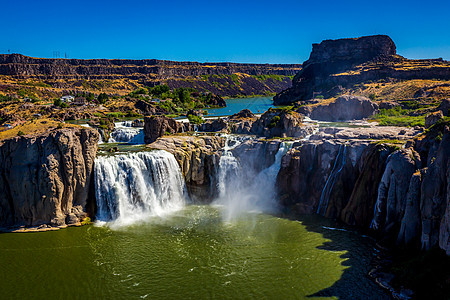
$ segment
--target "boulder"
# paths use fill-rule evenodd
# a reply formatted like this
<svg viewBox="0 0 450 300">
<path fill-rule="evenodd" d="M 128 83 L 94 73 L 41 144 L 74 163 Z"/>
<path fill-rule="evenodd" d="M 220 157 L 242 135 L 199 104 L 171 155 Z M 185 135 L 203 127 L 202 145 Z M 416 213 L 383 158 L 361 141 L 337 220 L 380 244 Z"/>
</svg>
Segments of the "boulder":
<svg viewBox="0 0 450 300">
<path fill-rule="evenodd" d="M 290 137 L 299 138 L 304 137 L 314 132 L 315 126 L 311 125 L 306 125 L 302 123 L 304 116 L 294 111 L 290 111 L 281 109 L 269 109 L 256 121 L 252 124 L 251 133 L 256 135 L 270 138 L 275 137 Z"/>
<path fill-rule="evenodd" d="M 443 113 L 442 111 L 439 111 L 428 114 L 425 118 L 425 128 L 428 128 L 435 124 L 439 121 L 443 119 L 444 117 Z"/>
<path fill-rule="evenodd" d="M 310 115 L 309 115 L 311 119 L 323 121 L 335 121 L 358 120 L 370 117 L 378 111 L 378 105 L 367 98 L 362 96 L 357 96 L 346 95 L 338 97 L 334 102 L 326 105 L 313 106 Z"/>
<path fill-rule="evenodd" d="M 449 116 L 450 106 L 450 99 L 444 99 L 440 104 L 437 109 L 441 111 L 442 111 L 443 115 L 445 116 Z"/>
<path fill-rule="evenodd" d="M 227 132 L 228 124 L 224 119 L 220 118 L 213 120 L 209 120 L 203 123 L 198 126 L 198 131 L 207 132 Z"/>
</svg>

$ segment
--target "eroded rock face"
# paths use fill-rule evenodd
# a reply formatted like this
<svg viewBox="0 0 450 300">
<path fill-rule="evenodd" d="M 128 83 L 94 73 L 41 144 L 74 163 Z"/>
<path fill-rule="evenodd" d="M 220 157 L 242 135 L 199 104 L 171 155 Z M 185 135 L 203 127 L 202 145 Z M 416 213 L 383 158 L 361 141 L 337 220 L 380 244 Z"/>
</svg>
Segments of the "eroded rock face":
<svg viewBox="0 0 450 300">
<path fill-rule="evenodd" d="M 337 86 L 327 82 L 329 75 L 343 72 L 357 65 L 380 57 L 396 55 L 396 48 L 394 43 L 388 36 L 382 35 L 376 35 L 352 39 L 325 40 L 318 44 L 313 44 L 313 48 L 309 60 L 303 63 L 303 69 L 293 78 L 293 87 L 278 94 L 274 97 L 274 104 L 279 105 L 286 104 L 302 100 L 312 99 L 314 92 L 325 92 Z"/>
<path fill-rule="evenodd" d="M 218 136 L 203 136 L 199 137 L 189 136 L 172 136 L 159 138 L 148 146 L 154 149 L 164 150 L 173 153 L 183 173 L 191 200 L 195 202 L 204 202 L 213 199 L 217 193 L 215 180 L 217 179 L 216 173 L 219 164 L 220 152 L 224 145 L 224 139 Z"/>
<path fill-rule="evenodd" d="M 407 143 L 404 149 L 392 144 L 374 143 L 367 140 L 352 140 L 348 141 L 336 139 L 322 140 L 311 140 L 298 142 L 283 158 L 277 182 L 281 204 L 289 211 L 300 213 L 318 213 L 325 216 L 338 219 L 350 225 L 354 225 L 366 230 L 370 230 L 383 240 L 403 245 L 429 249 L 438 245 L 450 254 L 449 182 L 450 166 L 450 129 L 441 124 L 441 129 L 434 126 L 431 130 Z"/>
<path fill-rule="evenodd" d="M 56 226 L 76 223 L 85 217 L 89 206 L 88 197 L 91 184 L 93 166 L 98 144 L 99 135 L 96 130 L 88 128 L 66 128 L 56 130 L 36 136 L 29 135 L 10 139 L 0 142 L 0 226 L 6 227 L 13 226 L 35 226 L 45 224 Z"/>
<path fill-rule="evenodd" d="M 152 143 L 157 140 L 157 138 L 167 134 L 181 133 L 186 132 L 192 130 L 192 126 L 188 123 L 182 123 L 170 118 L 161 115 L 161 116 L 152 115 L 144 118 L 144 143 L 148 144 Z"/>
<path fill-rule="evenodd" d="M 438 121 L 443 120 L 444 116 L 442 111 L 438 111 L 433 113 L 428 114 L 425 118 L 425 128 L 428 128 L 437 123 Z"/>
<path fill-rule="evenodd" d="M 329 104 L 325 105 L 321 105 L 312 107 L 309 116 L 312 119 L 322 121 L 335 121 L 358 120 L 370 117 L 378 111 L 378 105 L 366 97 L 358 96 L 345 95 L 339 97 L 333 102 Z"/>
<path fill-rule="evenodd" d="M 302 123 L 303 116 L 296 112 L 270 109 L 262 115 L 259 119 L 252 124 L 251 133 L 256 135 L 270 138 L 275 137 L 290 137 L 299 138 L 304 137 L 310 134 L 314 131 L 315 126 L 308 126 Z"/>
</svg>

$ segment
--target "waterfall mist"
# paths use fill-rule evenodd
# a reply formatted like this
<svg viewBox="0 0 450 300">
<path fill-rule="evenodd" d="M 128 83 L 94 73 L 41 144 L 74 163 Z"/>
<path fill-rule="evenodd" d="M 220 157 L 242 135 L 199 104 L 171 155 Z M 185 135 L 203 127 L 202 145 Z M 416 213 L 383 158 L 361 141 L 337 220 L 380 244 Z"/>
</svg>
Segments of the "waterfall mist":
<svg viewBox="0 0 450 300">
<path fill-rule="evenodd" d="M 219 196 L 213 203 L 224 207 L 223 217 L 225 221 L 229 221 L 246 212 L 256 212 L 275 213 L 278 209 L 275 187 L 276 178 L 281 165 L 281 159 L 288 149 L 288 145 L 281 142 L 273 164 L 259 172 L 252 167 L 250 162 L 245 161 L 245 158 L 238 158 L 234 156 L 232 151 L 243 142 L 243 138 L 234 136 L 226 136 L 226 143 L 219 163 L 218 178 L 218 188 Z"/>
<path fill-rule="evenodd" d="M 98 221 L 112 221 L 118 225 L 126 225 L 147 219 L 151 216 L 162 216 L 168 213 L 178 210 L 183 207 L 188 197 L 183 177 L 177 162 L 171 152 L 157 151 L 131 153 L 120 155 L 97 157 L 95 163 L 95 181 L 97 204 L 98 208 L 97 217 Z"/>
</svg>

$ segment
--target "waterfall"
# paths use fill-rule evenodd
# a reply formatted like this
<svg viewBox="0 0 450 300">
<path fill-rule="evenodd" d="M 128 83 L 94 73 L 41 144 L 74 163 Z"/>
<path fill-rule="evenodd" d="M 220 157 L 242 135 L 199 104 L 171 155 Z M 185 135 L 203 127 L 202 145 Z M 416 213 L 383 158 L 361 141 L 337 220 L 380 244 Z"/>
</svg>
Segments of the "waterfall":
<svg viewBox="0 0 450 300">
<path fill-rule="evenodd" d="M 110 137 L 108 141 L 110 143 L 119 143 L 140 144 L 144 144 L 144 133 L 142 127 L 132 127 L 130 121 L 120 122 L 115 123 L 115 129 L 111 132 Z"/>
<path fill-rule="evenodd" d="M 265 169 L 258 173 L 252 170 L 245 169 L 247 165 L 234 156 L 232 150 L 243 142 L 244 137 L 226 136 L 226 141 L 223 153 L 219 161 L 218 180 L 218 184 L 219 197 L 213 202 L 225 207 L 225 220 L 230 220 L 244 212 L 254 211 L 273 212 L 277 210 L 275 186 L 276 178 L 281 166 L 281 161 L 282 157 L 287 151 L 290 145 L 283 142 L 280 145 L 273 164 Z"/>
<path fill-rule="evenodd" d="M 328 178 L 321 194 L 320 201 L 318 206 L 317 213 L 324 216 L 327 210 L 330 198 L 331 193 L 336 179 L 338 175 L 342 170 L 345 165 L 347 148 L 345 144 L 341 144 L 339 147 L 338 154 L 335 160 L 333 168 Z"/>
<path fill-rule="evenodd" d="M 162 215 L 182 208 L 186 202 L 187 196 L 184 180 L 177 162 L 171 153 L 160 150 L 155 151 L 131 153 L 112 156 L 101 156 L 96 158 L 94 168 L 95 190 L 98 210 L 97 219 L 101 221 L 113 221 L 120 225 L 126 225 L 141 220 L 147 220 L 149 216 Z"/>
</svg>

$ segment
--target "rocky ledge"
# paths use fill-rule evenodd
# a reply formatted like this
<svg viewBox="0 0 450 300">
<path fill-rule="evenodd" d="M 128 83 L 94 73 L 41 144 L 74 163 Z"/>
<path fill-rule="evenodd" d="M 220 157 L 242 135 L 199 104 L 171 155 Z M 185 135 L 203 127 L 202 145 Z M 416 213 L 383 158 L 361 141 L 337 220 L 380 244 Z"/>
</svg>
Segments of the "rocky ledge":
<svg viewBox="0 0 450 300">
<path fill-rule="evenodd" d="M 47 225 L 58 227 L 63 227 L 67 225 L 76 225 L 90 213 L 92 217 L 95 200 L 90 196 L 93 174 L 93 166 L 98 144 L 99 136 L 97 131 L 89 128 L 72 128 L 56 129 L 40 135 L 27 135 L 0 141 L 0 227 L 24 227 Z"/>
</svg>

